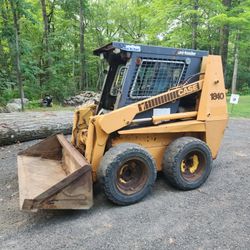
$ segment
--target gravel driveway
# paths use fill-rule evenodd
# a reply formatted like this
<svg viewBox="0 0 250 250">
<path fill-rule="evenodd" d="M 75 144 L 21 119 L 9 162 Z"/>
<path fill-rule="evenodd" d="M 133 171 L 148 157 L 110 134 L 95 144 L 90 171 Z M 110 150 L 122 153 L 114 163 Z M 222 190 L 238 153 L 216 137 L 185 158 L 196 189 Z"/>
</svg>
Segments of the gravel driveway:
<svg viewBox="0 0 250 250">
<path fill-rule="evenodd" d="M 18 206 L 18 191 L 16 161 L 16 154 L 36 141 L 0 148 L 0 249 L 123 249 L 250 249 L 250 132 L 250 119 L 232 119 L 229 123 L 218 159 L 214 163 L 214 168 L 207 182 L 197 190 L 185 192 L 177 191 L 166 184 L 163 177 L 159 176 L 151 194 L 138 204 L 125 207 L 118 207 L 107 201 L 103 193 L 99 192 L 98 187 L 95 187 L 95 206 L 89 211 L 46 211 L 35 213 L 20 212 Z"/>
</svg>

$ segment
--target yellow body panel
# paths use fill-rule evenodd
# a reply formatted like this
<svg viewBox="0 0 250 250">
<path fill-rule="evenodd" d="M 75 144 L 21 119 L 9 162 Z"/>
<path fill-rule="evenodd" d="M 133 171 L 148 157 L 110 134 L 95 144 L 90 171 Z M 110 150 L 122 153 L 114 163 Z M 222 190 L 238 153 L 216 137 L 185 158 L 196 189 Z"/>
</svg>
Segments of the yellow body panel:
<svg viewBox="0 0 250 250">
<path fill-rule="evenodd" d="M 217 156 L 219 148 L 221 144 L 222 139 L 225 129 L 227 125 L 228 120 L 227 119 L 223 119 L 223 120 L 213 120 L 206 121 L 206 136 L 205 141 L 209 147 L 211 151 L 213 159 L 215 159 Z"/>
<path fill-rule="evenodd" d="M 205 70 L 203 80 L 203 86 L 199 103 L 199 107 L 198 111 L 197 120 L 219 120 L 228 119 L 227 108 L 226 97 L 226 93 L 224 83 L 223 70 L 222 68 L 221 57 L 212 55 L 208 56 L 206 60 L 205 59 L 202 66 Z"/>
<path fill-rule="evenodd" d="M 188 121 L 182 121 L 171 123 L 163 124 L 156 126 L 152 126 L 128 130 L 121 130 L 117 132 L 120 134 L 150 134 L 169 133 L 189 132 L 205 132 L 206 128 L 205 126 L 205 122 L 198 121 L 194 120 L 190 120 Z"/>
<path fill-rule="evenodd" d="M 155 160 L 159 171 L 162 169 L 162 165 L 163 155 L 168 145 L 174 140 L 179 137 L 186 136 L 192 136 L 205 141 L 211 150 L 213 158 L 216 158 L 228 119 L 223 74 L 221 60 L 220 56 L 209 56 L 203 58 L 201 69 L 202 74 L 199 81 L 186 85 L 182 85 L 166 92 L 158 95 L 101 115 L 94 115 L 93 111 L 96 107 L 89 107 L 77 110 L 79 116 L 75 116 L 72 137 L 73 143 L 85 156 L 92 166 L 93 179 L 96 180 L 96 172 L 100 162 L 105 152 L 109 148 L 121 143 L 127 142 L 136 143 L 147 149 Z M 192 111 L 155 117 L 152 117 L 152 126 L 128 129 L 126 130 L 122 129 L 138 121 L 133 120 L 137 114 L 194 93 L 199 93 L 196 102 L 196 107 Z"/>
<path fill-rule="evenodd" d="M 116 139 L 112 140 L 112 146 L 114 146 L 118 144 L 127 142 L 131 143 L 135 143 L 142 146 L 143 147 L 152 155 L 156 162 L 157 170 L 160 171 L 161 169 L 161 165 L 164 152 L 166 149 L 167 145 L 177 138 L 178 138 L 178 134 L 168 134 L 165 133 L 161 134 L 151 134 L 153 135 L 147 134 L 138 134 L 136 135 L 132 134 L 128 135 L 123 135 Z"/>
</svg>

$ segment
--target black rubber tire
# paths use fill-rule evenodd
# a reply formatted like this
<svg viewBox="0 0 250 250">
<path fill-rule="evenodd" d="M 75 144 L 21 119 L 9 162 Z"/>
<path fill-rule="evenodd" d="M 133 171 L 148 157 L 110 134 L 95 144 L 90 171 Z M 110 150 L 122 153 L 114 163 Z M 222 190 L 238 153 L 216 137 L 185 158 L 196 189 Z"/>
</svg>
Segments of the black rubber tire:
<svg viewBox="0 0 250 250">
<path fill-rule="evenodd" d="M 106 152 L 101 161 L 97 174 L 98 181 L 100 182 L 108 199 L 114 203 L 120 205 L 127 205 L 135 203 L 139 201 L 145 197 L 151 190 L 152 186 L 155 182 L 157 174 L 157 171 L 155 162 L 151 155 L 143 148 L 137 144 L 129 143 L 123 143 L 111 148 Z M 132 194 L 126 194 L 122 192 L 119 189 L 117 182 L 119 182 L 118 174 L 121 170 L 125 163 L 133 160 L 134 158 L 143 164 L 143 168 L 147 171 L 147 176 L 141 177 L 139 178 L 144 178 L 143 186 L 139 187 L 139 190 Z"/>
<path fill-rule="evenodd" d="M 174 187 L 181 190 L 190 190 L 195 189 L 201 186 L 207 179 L 210 174 L 212 167 L 212 162 L 213 162 L 210 150 L 208 146 L 202 141 L 196 138 L 192 137 L 181 137 L 172 142 L 167 148 L 164 155 L 163 164 L 163 172 L 168 182 Z M 183 173 L 181 169 L 181 164 L 185 158 L 189 154 L 193 154 L 199 154 L 200 161 L 198 166 L 199 172 L 197 170 L 197 174 L 192 173 L 190 179 L 184 177 Z"/>
</svg>

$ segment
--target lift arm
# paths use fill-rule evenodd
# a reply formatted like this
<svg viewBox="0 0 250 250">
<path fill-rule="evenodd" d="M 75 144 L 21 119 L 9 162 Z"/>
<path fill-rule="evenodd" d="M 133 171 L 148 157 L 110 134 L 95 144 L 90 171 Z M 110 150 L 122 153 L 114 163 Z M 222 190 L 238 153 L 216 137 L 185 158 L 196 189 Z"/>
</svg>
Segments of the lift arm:
<svg viewBox="0 0 250 250">
<path fill-rule="evenodd" d="M 202 89 L 203 80 L 200 80 L 193 83 L 177 87 L 166 92 L 144 100 L 113 111 L 101 116 L 96 116 L 92 118 L 97 121 L 103 131 L 108 134 L 118 130 L 131 124 L 135 116 L 140 113 L 151 109 L 170 102 L 174 101 L 188 95 L 190 95 L 199 91 Z"/>
</svg>

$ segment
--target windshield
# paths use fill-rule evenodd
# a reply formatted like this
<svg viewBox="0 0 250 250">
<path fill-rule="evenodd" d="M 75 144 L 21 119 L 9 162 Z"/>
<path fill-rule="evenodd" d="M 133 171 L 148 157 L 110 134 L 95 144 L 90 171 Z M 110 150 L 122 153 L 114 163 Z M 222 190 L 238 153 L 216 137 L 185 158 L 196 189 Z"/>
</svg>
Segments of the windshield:
<svg viewBox="0 0 250 250">
<path fill-rule="evenodd" d="M 105 57 L 109 65 L 109 69 L 106 77 L 104 81 L 101 97 L 100 102 L 98 107 L 98 111 L 102 109 L 111 110 L 115 109 L 114 108 L 118 94 L 122 87 L 123 82 L 125 79 L 126 73 L 127 71 L 125 66 L 129 60 L 129 56 L 125 53 L 122 52 L 117 54 L 113 53 L 110 53 L 107 55 Z"/>
<path fill-rule="evenodd" d="M 121 90 L 123 83 L 124 80 L 126 75 L 127 69 L 127 67 L 125 66 L 119 65 L 118 68 L 116 75 L 114 80 L 110 91 L 110 95 L 114 96 L 118 96 L 117 95 Z"/>
</svg>

